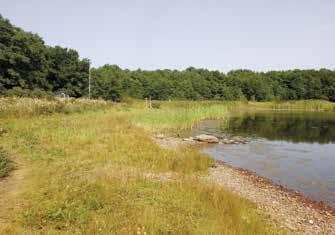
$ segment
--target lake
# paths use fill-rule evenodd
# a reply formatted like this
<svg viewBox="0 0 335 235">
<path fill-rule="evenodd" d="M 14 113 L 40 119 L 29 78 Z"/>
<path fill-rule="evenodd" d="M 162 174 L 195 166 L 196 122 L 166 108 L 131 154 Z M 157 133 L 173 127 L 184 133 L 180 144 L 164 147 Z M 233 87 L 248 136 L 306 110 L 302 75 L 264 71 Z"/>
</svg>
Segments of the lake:
<svg viewBox="0 0 335 235">
<path fill-rule="evenodd" d="M 222 144 L 218 144 L 205 147 L 202 151 L 210 155 L 216 159 L 221 160 L 235 167 L 240 167 L 254 172 L 259 175 L 270 179 L 274 182 L 301 192 L 310 198 L 317 201 L 322 201 L 332 206 L 335 206 L 335 113 L 309 112 L 258 111 L 254 112 L 236 113 L 231 115 L 225 120 L 208 120 L 203 122 L 196 128 L 186 135 L 193 135 L 201 133 L 220 135 L 243 136 L 249 140 L 247 144 L 238 144 L 234 145 Z"/>
</svg>

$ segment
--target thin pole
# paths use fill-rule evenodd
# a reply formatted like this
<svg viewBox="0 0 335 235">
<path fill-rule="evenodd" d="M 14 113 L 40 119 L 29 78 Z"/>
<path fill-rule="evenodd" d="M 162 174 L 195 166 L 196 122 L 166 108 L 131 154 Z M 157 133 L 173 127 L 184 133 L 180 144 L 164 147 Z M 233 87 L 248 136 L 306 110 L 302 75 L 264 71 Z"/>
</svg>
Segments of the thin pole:
<svg viewBox="0 0 335 235">
<path fill-rule="evenodd" d="M 91 69 L 89 65 L 89 99 L 91 99 Z"/>
</svg>

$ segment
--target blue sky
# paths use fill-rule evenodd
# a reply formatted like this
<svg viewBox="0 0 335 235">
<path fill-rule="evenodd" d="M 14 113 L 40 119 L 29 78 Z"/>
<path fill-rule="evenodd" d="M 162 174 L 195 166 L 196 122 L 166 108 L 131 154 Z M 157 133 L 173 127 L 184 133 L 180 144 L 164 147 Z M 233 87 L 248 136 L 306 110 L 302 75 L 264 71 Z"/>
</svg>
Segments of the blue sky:
<svg viewBox="0 0 335 235">
<path fill-rule="evenodd" d="M 107 63 L 116 64 L 124 68 L 134 69 L 138 68 L 147 69 L 156 69 L 160 68 L 181 69 L 191 66 L 223 71 L 244 68 L 260 71 L 275 70 L 317 68 L 326 67 L 335 70 L 335 0 L 329 0 L 248 0 L 236 0 L 232 1 L 218 0 L 178 0 L 122 0 L 98 0 L 92 1 L 80 0 L 59 0 L 55 1 L 43 0 L 0 0 L 0 13 L 14 24 L 26 30 L 37 33 L 50 45 L 59 45 L 76 49 L 82 57 L 89 58 L 94 66 L 100 66 Z"/>
</svg>

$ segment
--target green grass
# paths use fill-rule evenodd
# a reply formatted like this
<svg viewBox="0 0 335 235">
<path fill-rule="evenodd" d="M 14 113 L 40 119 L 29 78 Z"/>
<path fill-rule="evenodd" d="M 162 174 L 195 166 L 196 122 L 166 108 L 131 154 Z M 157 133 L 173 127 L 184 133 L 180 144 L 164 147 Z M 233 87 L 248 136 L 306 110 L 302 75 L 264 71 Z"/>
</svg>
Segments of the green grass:
<svg viewBox="0 0 335 235">
<path fill-rule="evenodd" d="M 181 101 L 167 101 L 163 102 L 160 102 L 160 109 L 153 109 L 145 108 L 145 102 L 137 102 L 130 108 L 126 106 L 119 110 L 130 119 L 135 124 L 147 130 L 155 132 L 174 132 L 181 130 L 192 128 L 204 119 L 213 119 L 224 118 L 227 113 L 227 103 L 207 102 Z"/>
<path fill-rule="evenodd" d="M 6 135 L 0 138 L 2 144 L 9 153 L 23 158 L 30 173 L 25 177 L 20 198 L 23 206 L 15 210 L 11 223 L 0 229 L 0 233 L 9 234 L 25 233 L 30 234 L 109 234 L 114 233 L 127 234 L 276 234 L 280 232 L 270 225 L 262 214 L 257 213 L 255 205 L 217 186 L 204 183 L 196 176 L 206 174 L 207 170 L 213 163 L 212 159 L 192 149 L 187 148 L 174 151 L 163 149 L 151 139 L 152 132 L 177 128 L 188 128 L 202 119 L 224 117 L 226 110 L 224 104 L 197 104 L 193 102 L 177 103 L 164 103 L 156 110 L 141 108 L 143 103 L 137 102 L 133 104 L 118 105 L 99 111 L 90 111 L 78 113 L 32 117 L 28 119 L 5 119 L 0 123 L 6 126 Z"/>
<path fill-rule="evenodd" d="M 175 133 L 179 130 L 189 129 L 194 127 L 201 121 L 205 119 L 224 119 L 229 113 L 238 112 L 244 110 L 266 109 L 269 110 L 290 110 L 313 111 L 326 111 L 331 112 L 335 111 L 335 103 L 322 100 L 304 100 L 300 101 L 288 101 L 266 102 L 250 102 L 228 101 L 224 102 L 214 101 L 163 101 L 159 102 L 160 109 L 152 109 L 146 108 L 146 103 L 144 102 L 138 101 L 130 105 L 125 105 L 120 108 L 121 113 L 126 114 L 127 118 L 131 120 L 135 124 L 152 132 L 162 132 Z"/>
<path fill-rule="evenodd" d="M 313 111 L 323 111 L 334 112 L 335 110 L 335 103 L 323 100 L 301 100 L 297 101 L 288 101 L 266 102 L 249 102 L 248 105 L 251 109 L 251 107 L 266 109 L 285 110 L 292 110 Z"/>
<path fill-rule="evenodd" d="M 266 223 L 250 203 L 237 197 L 231 193 L 212 185 L 203 185 L 196 181 L 185 183 L 151 181 L 138 178 L 119 180 L 112 178 L 99 178 L 99 180 L 82 182 L 78 180 L 75 184 L 71 182 L 70 187 L 60 188 L 56 185 L 50 186 L 43 191 L 44 196 L 38 195 L 39 202 L 29 205 L 31 209 L 24 212 L 22 219 L 24 226 L 38 231 L 54 233 L 57 231 L 63 233 L 109 234 L 113 232 L 121 234 L 134 234 L 138 231 L 149 234 L 265 234 L 274 233 L 270 226 L 265 226 Z M 60 193 L 54 194 L 55 190 L 60 190 Z M 48 200 L 43 199 L 47 196 Z"/>
<path fill-rule="evenodd" d="M 4 151 L 2 147 L 0 147 L 0 179 L 4 177 L 8 176 L 8 175 L 13 168 L 13 164 L 11 160 L 9 159 L 8 154 Z"/>
</svg>

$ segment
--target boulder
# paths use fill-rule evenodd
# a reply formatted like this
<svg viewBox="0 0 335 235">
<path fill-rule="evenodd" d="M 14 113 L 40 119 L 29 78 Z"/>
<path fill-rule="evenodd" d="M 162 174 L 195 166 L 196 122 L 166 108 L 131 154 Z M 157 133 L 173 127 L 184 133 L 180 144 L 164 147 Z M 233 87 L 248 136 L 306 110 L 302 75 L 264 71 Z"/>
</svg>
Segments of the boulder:
<svg viewBox="0 0 335 235">
<path fill-rule="evenodd" d="M 199 135 L 195 137 L 194 136 L 194 140 L 202 142 L 211 143 L 219 143 L 219 139 L 217 137 L 210 135 L 204 134 L 200 134 L 202 135 Z"/>
</svg>

